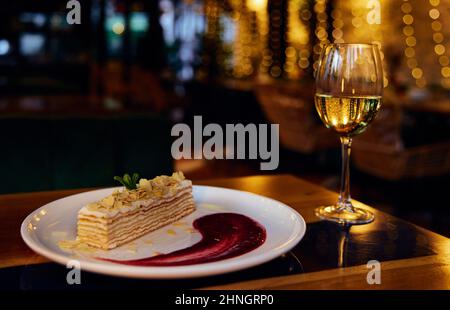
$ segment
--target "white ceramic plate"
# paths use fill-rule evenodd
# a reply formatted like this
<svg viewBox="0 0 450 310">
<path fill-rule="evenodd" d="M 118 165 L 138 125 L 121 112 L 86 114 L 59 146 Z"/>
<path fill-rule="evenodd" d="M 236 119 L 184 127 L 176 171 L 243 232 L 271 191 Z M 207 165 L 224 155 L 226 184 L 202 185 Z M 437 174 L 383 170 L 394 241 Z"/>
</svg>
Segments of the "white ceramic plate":
<svg viewBox="0 0 450 310">
<path fill-rule="evenodd" d="M 269 261 L 288 251 L 296 245 L 303 237 L 306 229 L 306 225 L 301 215 L 286 205 L 278 201 L 258 195 L 246 192 L 216 187 L 202 186 L 193 186 L 193 193 L 197 209 L 194 213 L 181 220 L 176 224 L 169 225 L 148 234 L 134 241 L 109 251 L 98 250 L 94 253 L 84 253 L 62 250 L 57 243 L 62 240 L 73 240 L 76 236 L 77 211 L 84 205 L 90 202 L 98 200 L 112 193 L 113 188 L 92 191 L 66 197 L 52 202 L 32 212 L 23 222 L 21 228 L 21 235 L 26 244 L 36 252 L 58 263 L 66 265 L 69 261 L 75 259 L 79 261 L 82 270 L 111 275 L 127 277 L 155 279 L 186 278 L 220 274 L 247 268 Z M 255 220 L 264 226 L 266 230 L 266 241 L 259 247 L 249 252 L 239 256 L 214 262 L 190 265 L 163 267 L 148 267 L 124 265 L 98 260 L 92 256 L 116 259 L 137 259 L 151 256 L 157 253 L 167 253 L 188 247 L 202 239 L 200 234 L 192 229 L 192 222 L 201 216 L 219 212 L 231 212 L 243 214 Z"/>
</svg>

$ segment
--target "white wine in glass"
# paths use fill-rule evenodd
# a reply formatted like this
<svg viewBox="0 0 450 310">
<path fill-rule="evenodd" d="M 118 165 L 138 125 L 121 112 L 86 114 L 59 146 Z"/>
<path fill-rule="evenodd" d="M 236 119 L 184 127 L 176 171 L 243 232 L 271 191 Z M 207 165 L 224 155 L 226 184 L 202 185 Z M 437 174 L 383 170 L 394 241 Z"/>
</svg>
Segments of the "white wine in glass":
<svg viewBox="0 0 450 310">
<path fill-rule="evenodd" d="M 315 105 L 318 113 L 325 126 L 333 130 L 340 135 L 342 152 L 342 168 L 340 193 L 338 201 L 335 205 L 327 206 L 322 206 L 316 209 L 315 213 L 320 218 L 345 224 L 364 224 L 373 221 L 374 215 L 366 210 L 354 207 L 351 202 L 349 176 L 349 159 L 351 147 L 352 137 L 363 132 L 375 117 L 380 108 L 383 89 L 383 72 L 379 49 L 377 45 L 369 44 L 349 44 L 337 43 L 325 45 L 322 51 L 316 76 L 316 86 Z"/>
</svg>

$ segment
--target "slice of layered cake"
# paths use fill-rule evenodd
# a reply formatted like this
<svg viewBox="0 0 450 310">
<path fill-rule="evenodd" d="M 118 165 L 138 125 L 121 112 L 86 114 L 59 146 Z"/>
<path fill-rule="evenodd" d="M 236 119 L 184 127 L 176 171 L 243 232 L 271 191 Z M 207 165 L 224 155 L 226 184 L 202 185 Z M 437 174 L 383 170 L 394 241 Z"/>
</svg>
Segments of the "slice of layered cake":
<svg viewBox="0 0 450 310">
<path fill-rule="evenodd" d="M 166 225 L 173 223 L 195 211 L 195 206 L 192 194 L 192 184 L 190 180 L 185 179 L 182 173 L 178 172 L 170 176 L 159 176 L 151 180 L 140 179 L 138 184 L 132 189 L 125 188 L 117 191 L 99 201 L 88 204 L 81 209 L 78 214 L 77 238 L 79 242 L 103 249 L 112 249 Z"/>
</svg>

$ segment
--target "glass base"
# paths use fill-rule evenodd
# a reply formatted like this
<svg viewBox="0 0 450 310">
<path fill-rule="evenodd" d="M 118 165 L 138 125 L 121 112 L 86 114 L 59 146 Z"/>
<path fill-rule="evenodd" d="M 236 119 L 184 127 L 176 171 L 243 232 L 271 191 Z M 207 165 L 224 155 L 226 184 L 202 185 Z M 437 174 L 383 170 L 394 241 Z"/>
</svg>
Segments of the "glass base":
<svg viewBox="0 0 450 310">
<path fill-rule="evenodd" d="M 324 220 L 332 221 L 337 222 L 341 224 L 351 224 L 355 225 L 362 224 L 366 224 L 372 222 L 374 219 L 374 214 L 369 211 L 359 208 L 354 207 L 350 208 L 344 208 L 333 205 L 331 206 L 324 206 L 316 208 L 315 211 L 316 216 Z"/>
</svg>

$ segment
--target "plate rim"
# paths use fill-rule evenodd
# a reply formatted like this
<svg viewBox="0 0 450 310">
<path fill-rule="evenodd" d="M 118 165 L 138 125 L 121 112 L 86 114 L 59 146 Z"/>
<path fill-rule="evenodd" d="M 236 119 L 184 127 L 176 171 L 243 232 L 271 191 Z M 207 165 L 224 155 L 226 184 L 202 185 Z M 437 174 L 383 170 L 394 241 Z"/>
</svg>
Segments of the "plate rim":
<svg viewBox="0 0 450 310">
<path fill-rule="evenodd" d="M 66 196 L 49 202 L 34 210 L 22 221 L 20 232 L 23 240 L 28 247 L 38 254 L 43 256 L 52 261 L 64 266 L 71 260 L 77 260 L 80 264 L 81 270 L 105 275 L 130 278 L 145 279 L 176 279 L 193 278 L 216 275 L 242 270 L 268 262 L 288 252 L 302 240 L 305 234 L 307 226 L 305 220 L 299 212 L 281 201 L 251 192 L 223 187 L 204 185 L 193 185 L 193 188 L 208 190 L 206 189 L 222 190 L 242 193 L 277 204 L 294 214 L 298 222 L 298 228 L 299 232 L 295 234 L 283 243 L 283 247 L 278 246 L 265 253 L 265 255 L 259 255 L 247 257 L 244 261 L 237 259 L 240 256 L 213 262 L 192 265 L 174 266 L 132 266 L 116 264 L 107 264 L 100 262 L 71 258 L 62 254 L 57 253 L 38 240 L 34 240 L 27 230 L 28 223 L 30 222 L 35 214 L 39 212 L 50 204 L 54 204 L 69 198 L 73 198 L 98 191 L 107 190 L 113 190 L 120 187 L 110 187 L 86 191 L 81 193 Z"/>
</svg>

